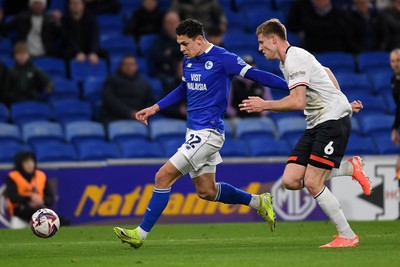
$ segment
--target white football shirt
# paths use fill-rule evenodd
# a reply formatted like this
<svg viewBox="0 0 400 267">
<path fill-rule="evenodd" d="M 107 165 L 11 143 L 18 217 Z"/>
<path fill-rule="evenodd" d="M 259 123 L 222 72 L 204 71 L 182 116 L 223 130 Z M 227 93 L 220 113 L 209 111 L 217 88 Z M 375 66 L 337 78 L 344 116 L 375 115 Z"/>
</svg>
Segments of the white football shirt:
<svg viewBox="0 0 400 267">
<path fill-rule="evenodd" d="M 311 53 L 301 48 L 290 46 L 287 51 L 284 63 L 280 62 L 280 68 L 282 72 L 290 90 L 300 85 L 303 85 L 307 87 L 306 94 L 306 105 L 304 111 L 306 117 L 307 129 L 313 128 L 317 125 L 329 120 L 336 120 L 353 113 L 347 98 L 342 92 L 335 87 L 324 68 Z"/>
</svg>

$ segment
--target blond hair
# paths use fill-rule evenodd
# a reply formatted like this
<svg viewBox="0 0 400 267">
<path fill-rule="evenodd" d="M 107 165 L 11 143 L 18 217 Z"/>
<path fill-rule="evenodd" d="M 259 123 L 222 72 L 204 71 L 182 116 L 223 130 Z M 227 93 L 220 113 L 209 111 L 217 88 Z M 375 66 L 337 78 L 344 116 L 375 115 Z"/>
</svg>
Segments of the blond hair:
<svg viewBox="0 0 400 267">
<path fill-rule="evenodd" d="M 281 38 L 281 39 L 286 41 L 287 39 L 286 29 L 284 25 L 276 18 L 272 18 L 259 25 L 256 30 L 256 35 L 263 34 L 261 35 L 267 36 L 273 34 L 275 34 Z"/>
</svg>

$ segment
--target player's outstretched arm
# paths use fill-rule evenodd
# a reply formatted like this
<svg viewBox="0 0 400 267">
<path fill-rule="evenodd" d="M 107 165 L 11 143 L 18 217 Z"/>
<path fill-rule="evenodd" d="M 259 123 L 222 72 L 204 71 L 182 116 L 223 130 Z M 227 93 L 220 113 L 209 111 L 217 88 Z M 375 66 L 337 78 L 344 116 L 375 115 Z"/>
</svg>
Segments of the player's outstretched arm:
<svg viewBox="0 0 400 267">
<path fill-rule="evenodd" d="M 160 106 L 159 108 L 158 104 L 151 105 L 153 106 L 141 110 L 136 113 L 135 116 L 137 120 L 145 125 L 148 125 L 148 118 L 156 113 L 160 110 Z"/>
<path fill-rule="evenodd" d="M 276 75 L 269 72 L 260 70 L 255 68 L 249 68 L 244 76 L 245 78 L 250 79 L 263 85 L 264 86 L 276 89 L 284 90 L 287 91 L 288 87 L 286 81 L 280 77 Z"/>
</svg>

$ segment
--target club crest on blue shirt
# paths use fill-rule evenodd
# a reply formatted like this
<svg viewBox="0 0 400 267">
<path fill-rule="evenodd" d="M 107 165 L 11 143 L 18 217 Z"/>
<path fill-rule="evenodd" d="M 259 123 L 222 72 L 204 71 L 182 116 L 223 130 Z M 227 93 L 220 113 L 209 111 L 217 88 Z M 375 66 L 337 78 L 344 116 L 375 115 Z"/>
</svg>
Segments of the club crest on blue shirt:
<svg viewBox="0 0 400 267">
<path fill-rule="evenodd" d="M 243 66 L 247 64 L 241 57 L 237 57 L 237 62 L 239 65 L 243 65 Z"/>
<path fill-rule="evenodd" d="M 189 69 L 192 65 L 192 63 L 188 63 L 187 66 Z"/>
<path fill-rule="evenodd" d="M 205 69 L 210 70 L 213 66 L 213 65 L 212 61 L 207 61 L 205 64 Z"/>
</svg>

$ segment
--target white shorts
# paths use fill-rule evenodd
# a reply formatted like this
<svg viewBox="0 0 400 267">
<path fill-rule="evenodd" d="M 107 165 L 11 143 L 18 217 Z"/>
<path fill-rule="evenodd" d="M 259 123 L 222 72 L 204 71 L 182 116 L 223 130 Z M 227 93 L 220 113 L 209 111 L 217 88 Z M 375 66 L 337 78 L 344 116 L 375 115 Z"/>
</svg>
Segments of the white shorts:
<svg viewBox="0 0 400 267">
<path fill-rule="evenodd" d="M 193 178 L 205 173 L 216 173 L 216 165 L 222 162 L 222 159 L 219 152 L 224 142 L 224 135 L 215 130 L 207 129 L 197 131 L 189 129 L 187 129 L 186 136 L 186 141 L 170 159 L 171 163 L 184 175 L 189 173 L 192 179 Z"/>
</svg>

